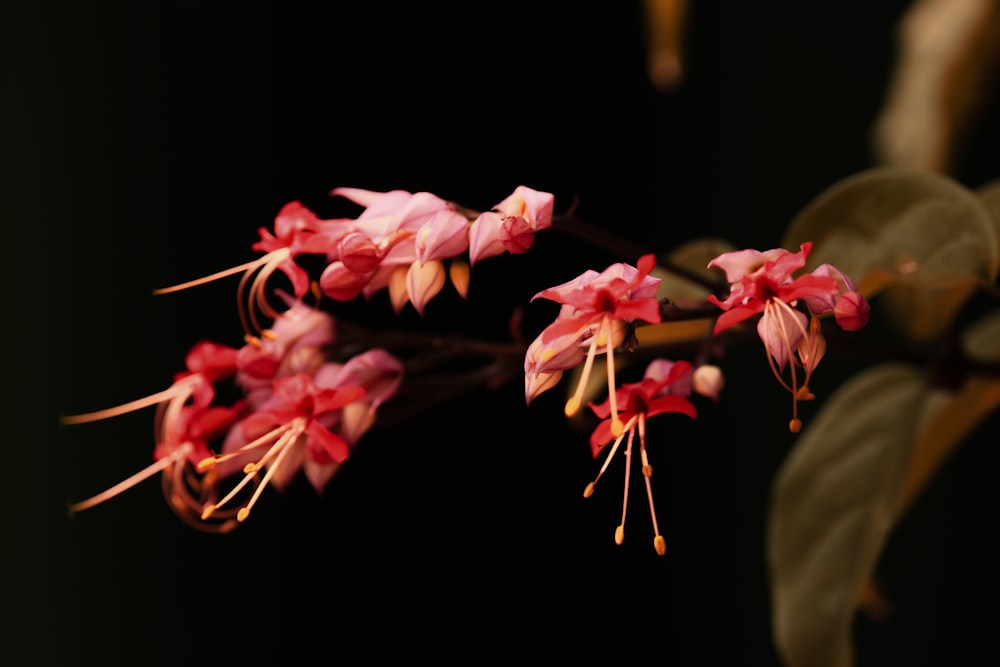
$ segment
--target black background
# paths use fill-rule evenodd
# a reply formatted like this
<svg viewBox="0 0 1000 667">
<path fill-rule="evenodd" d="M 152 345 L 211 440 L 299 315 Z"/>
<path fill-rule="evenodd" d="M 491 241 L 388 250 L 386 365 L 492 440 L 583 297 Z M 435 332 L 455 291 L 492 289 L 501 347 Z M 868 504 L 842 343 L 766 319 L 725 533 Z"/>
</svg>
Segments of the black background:
<svg viewBox="0 0 1000 667">
<path fill-rule="evenodd" d="M 686 33 L 687 79 L 674 95 L 658 94 L 645 80 L 641 4 L 572 1 L 447 4 L 266 2 L 52 3 L 4 11 L 5 213 L 10 271 L 7 328 L 13 432 L 5 438 L 3 640 L 4 664 L 223 664 L 276 658 L 291 664 L 696 664 L 774 664 L 762 539 L 770 480 L 793 441 L 785 429 L 787 402 L 757 349 L 732 353 L 723 403 L 700 402 L 698 422 L 667 418 L 651 429 L 659 519 L 670 551 L 657 558 L 645 536 L 648 513 L 635 492 L 624 546 L 611 541 L 621 502 L 617 475 L 586 502 L 579 495 L 596 470 L 583 435 L 566 426 L 554 394 L 525 409 L 520 384 L 468 394 L 399 427 L 374 431 L 320 498 L 304 482 L 285 494 L 269 493 L 244 526 L 228 536 L 201 534 L 175 519 L 154 481 L 68 521 L 65 502 L 88 496 L 147 465 L 152 447 L 150 412 L 60 429 L 58 415 L 110 406 L 164 388 L 197 339 L 239 344 L 233 280 L 153 299 L 151 290 L 249 260 L 256 234 L 286 202 L 299 199 L 322 215 L 333 215 L 332 186 L 428 191 L 474 208 L 489 208 L 520 184 L 555 193 L 558 211 L 578 197 L 580 215 L 647 251 L 663 252 L 693 237 L 722 236 L 738 246 L 774 248 L 791 216 L 829 185 L 872 164 L 868 137 L 892 65 L 893 27 L 907 2 L 696 3 Z M 986 548 L 983 528 L 996 518 L 987 476 L 995 457 L 985 436 L 963 448 L 896 532 L 879 568 L 898 614 L 882 626 L 858 620 L 859 664 L 967 664 L 990 643 L 993 552 Z M 494 258 L 476 267 L 468 303 L 443 294 L 420 319 L 408 309 L 398 325 L 501 339 L 512 310 L 539 290 L 611 261 L 635 261 L 552 234 L 523 256 Z M 995 130 L 984 124 L 956 176 L 972 187 L 997 176 Z M 379 298 L 349 314 L 385 325 L 388 302 Z M 525 327 L 533 336 L 554 312 L 540 302 L 529 306 Z M 858 365 L 828 367 L 827 390 Z"/>
</svg>

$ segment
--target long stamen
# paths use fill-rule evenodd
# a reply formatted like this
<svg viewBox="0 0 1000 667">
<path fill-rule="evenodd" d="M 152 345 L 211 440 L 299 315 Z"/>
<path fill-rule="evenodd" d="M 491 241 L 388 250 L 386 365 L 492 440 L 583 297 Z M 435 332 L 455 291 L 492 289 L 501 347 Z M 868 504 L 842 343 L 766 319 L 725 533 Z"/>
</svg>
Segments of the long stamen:
<svg viewBox="0 0 1000 667">
<path fill-rule="evenodd" d="M 268 443 L 273 442 L 269 448 L 256 462 L 249 463 L 243 468 L 244 477 L 221 499 L 215 503 L 206 505 L 202 513 L 202 518 L 207 519 L 219 508 L 231 501 L 248 484 L 256 477 L 260 469 L 268 465 L 270 460 L 275 459 L 268 469 L 263 481 L 255 489 L 250 503 L 238 511 L 237 520 L 242 522 L 249 512 L 249 507 L 254 503 L 281 460 L 290 447 L 305 429 L 305 421 L 299 418 L 289 423 L 275 429 L 238 450 L 219 457 L 204 460 L 198 464 L 200 470 L 206 462 L 211 462 L 206 468 L 218 460 L 227 459 Z"/>
<path fill-rule="evenodd" d="M 655 510 L 651 483 L 652 467 L 649 463 L 646 445 L 645 414 L 639 413 L 638 426 L 642 467 L 654 533 L 654 547 L 658 555 L 664 555 L 666 551 L 666 543 L 659 530 Z"/>
<path fill-rule="evenodd" d="M 772 372 L 775 377 L 786 391 L 793 392 L 792 388 L 788 384 L 783 377 L 774 360 L 769 350 L 765 347 L 765 354 Z M 764 317 L 774 317 L 773 308 L 772 304 L 769 301 L 765 306 Z"/>
<path fill-rule="evenodd" d="M 622 516 L 620 525 L 616 528 L 615 535 L 615 540 L 616 544 L 621 545 L 624 539 L 624 526 L 626 514 L 630 477 L 632 452 L 635 429 L 628 430 L 628 438 L 626 448 L 626 462 L 624 486 Z"/>
<path fill-rule="evenodd" d="M 602 323 L 602 328 L 603 334 L 606 338 L 606 361 L 609 397 L 609 405 L 611 413 L 611 433 L 616 438 L 624 432 L 624 425 L 619 417 L 616 391 L 614 357 L 613 351 L 614 343 L 613 338 L 612 323 L 610 317 L 606 317 Z"/>
<path fill-rule="evenodd" d="M 212 274 L 204 277 L 167 287 L 152 290 L 154 295 L 160 295 L 179 291 L 211 282 L 239 273 L 251 272 L 261 264 L 262 258 L 261 258 L 227 269 Z"/>
<path fill-rule="evenodd" d="M 296 431 L 286 434 L 282 439 L 285 443 L 275 457 L 273 462 L 268 465 L 267 470 L 260 485 L 256 488 L 250 500 L 245 506 L 241 508 L 237 514 L 237 521 L 242 522 L 246 519 L 250 511 L 259 498 L 262 493 L 264 488 L 268 483 L 275 472 L 280 466 L 284 458 L 291 449 L 291 445 L 295 442 L 304 430 L 304 424 Z"/>
<path fill-rule="evenodd" d="M 584 498 L 588 498 L 593 494 L 595 485 L 605 472 L 624 437 L 624 432 L 616 438 L 607 455 L 603 464 L 594 480 L 588 484 L 583 493 Z M 626 430 L 631 428 L 634 423 L 635 417 L 626 424 Z"/>
<path fill-rule="evenodd" d="M 163 457 L 145 468 L 106 490 L 87 499 L 70 505 L 68 510 L 71 515 L 97 505 L 131 488 L 141 482 L 166 469 L 189 454 L 192 449 L 191 443 L 186 442 L 168 455 Z"/>
<path fill-rule="evenodd" d="M 280 264 L 290 256 L 290 250 L 286 247 L 271 252 L 257 260 L 252 269 L 247 270 L 241 278 L 237 291 L 237 302 L 239 317 L 245 332 L 250 333 L 255 331 L 259 332 L 263 330 L 257 316 L 257 310 L 265 316 L 274 319 L 278 314 L 267 304 L 265 286 L 267 281 Z"/>
<path fill-rule="evenodd" d="M 240 456 L 252 450 L 265 445 L 269 445 L 295 426 L 295 421 L 282 425 L 270 431 L 235 450 L 206 458 L 200 461 L 197 465 L 198 471 L 204 471 L 218 463 Z"/>
<path fill-rule="evenodd" d="M 587 382 L 592 369 L 600 332 L 600 327 L 593 337 L 591 341 L 582 371 L 574 395 L 566 402 L 564 410 L 566 416 L 571 417 L 580 409 Z"/>
<path fill-rule="evenodd" d="M 801 431 L 801 421 L 797 416 L 797 404 L 798 400 L 797 389 L 797 374 L 795 368 L 795 352 L 792 348 L 791 343 L 785 323 L 784 319 L 779 317 L 777 321 L 781 333 L 782 339 L 785 344 L 791 382 L 792 406 L 792 418 L 789 423 L 789 430 L 794 433 Z M 777 303 L 783 305 L 790 313 L 792 310 L 788 305 L 777 299 Z M 793 315 L 792 319 L 798 322 L 798 318 Z"/>
<path fill-rule="evenodd" d="M 61 417 L 61 422 L 66 425 L 85 423 L 109 418 L 148 407 L 168 401 L 175 398 L 184 393 L 190 394 L 192 384 L 200 379 L 196 376 L 189 376 L 189 378 L 182 379 L 167 389 L 148 396 L 125 403 L 114 407 L 92 412 Z"/>
</svg>

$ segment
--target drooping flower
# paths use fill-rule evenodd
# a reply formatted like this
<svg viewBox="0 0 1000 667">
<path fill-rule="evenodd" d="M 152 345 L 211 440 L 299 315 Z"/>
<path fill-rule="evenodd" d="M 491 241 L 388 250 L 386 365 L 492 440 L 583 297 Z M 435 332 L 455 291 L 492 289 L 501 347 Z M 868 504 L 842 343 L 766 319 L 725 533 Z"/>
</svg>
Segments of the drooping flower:
<svg viewBox="0 0 1000 667">
<path fill-rule="evenodd" d="M 649 364 L 641 382 L 624 384 L 614 391 L 620 416 L 624 423 L 624 429 L 616 433 L 612 415 L 611 396 L 601 404 L 589 404 L 594 413 L 602 419 L 590 436 L 591 453 L 596 458 L 608 443 L 613 443 L 595 479 L 587 485 L 583 494 L 585 498 L 592 496 L 596 484 L 605 472 L 623 440 L 627 437 L 623 504 L 621 521 L 615 532 L 615 543 L 623 544 L 624 530 L 635 437 L 638 432 L 640 461 L 648 498 L 654 534 L 654 547 L 659 556 L 665 553 L 666 545 L 658 526 L 653 499 L 651 480 L 652 470 L 648 457 L 646 438 L 646 423 L 649 418 L 663 413 L 680 413 L 692 418 L 697 416 L 697 409 L 687 398 L 690 392 L 691 364 L 685 361 L 674 361 L 658 358 Z"/>
<path fill-rule="evenodd" d="M 579 410 L 595 356 L 599 350 L 606 354 L 612 428 L 620 434 L 624 423 L 619 419 L 615 391 L 614 349 L 624 340 L 625 325 L 638 321 L 657 323 L 661 321 L 660 307 L 656 297 L 660 280 L 649 275 L 655 266 L 655 257 L 650 254 L 640 258 L 635 267 L 622 263 L 613 264 L 601 273 L 591 270 L 564 284 L 541 291 L 531 299 L 545 298 L 562 304 L 557 320 L 544 329 L 529 349 L 525 364 L 526 376 L 526 398 L 529 402 L 543 390 L 552 386 L 553 374 L 573 367 L 584 361 L 584 367 L 575 394 L 566 402 L 565 411 L 569 417 Z M 581 347 L 586 349 L 586 355 L 580 355 Z"/>
<path fill-rule="evenodd" d="M 102 420 L 149 407 L 157 406 L 154 428 L 156 439 L 152 464 L 119 483 L 96 495 L 70 505 L 71 513 L 79 512 L 104 502 L 143 481 L 161 472 L 168 476 L 179 475 L 186 465 L 193 465 L 210 454 L 209 442 L 225 433 L 229 426 L 242 416 L 244 406 L 241 401 L 232 406 L 212 406 L 215 395 L 214 384 L 237 373 L 237 349 L 207 341 L 194 345 L 186 356 L 186 370 L 176 374 L 173 385 L 161 392 L 114 407 L 93 412 L 62 417 L 63 424 L 79 424 Z M 172 508 L 182 513 L 182 503 L 171 492 L 168 497 Z M 165 483 L 165 492 L 170 485 Z"/>
<path fill-rule="evenodd" d="M 715 335 L 758 314 L 757 332 L 764 343 L 769 364 L 775 377 L 793 396 L 793 417 L 789 424 L 790 431 L 797 432 L 802 428 L 797 412 L 797 401 L 813 398 L 807 384 L 826 349 L 817 317 L 828 312 L 834 312 L 838 323 L 847 330 L 856 330 L 866 323 L 870 309 L 864 297 L 855 291 L 854 283 L 844 274 L 831 265 L 823 265 L 811 273 L 794 277 L 794 273 L 805 266 L 812 243 L 806 242 L 794 253 L 779 248 L 762 252 L 750 249 L 723 253 L 709 262 L 708 266 L 723 269 L 730 284 L 729 295 L 723 301 L 711 294 L 707 299 L 724 310 L 714 325 Z M 782 375 L 786 366 L 790 365 L 790 382 L 786 382 Z M 796 366 L 803 368 L 804 376 L 800 386 Z M 798 307 L 799 299 L 804 305 L 805 309 Z"/>
<path fill-rule="evenodd" d="M 199 470 L 208 471 L 220 463 L 234 459 L 240 462 L 250 460 L 242 466 L 244 476 L 224 497 L 203 507 L 202 519 L 206 519 L 239 495 L 242 490 L 262 476 L 248 501 L 237 512 L 237 521 L 244 521 L 264 489 L 273 478 L 278 485 L 286 484 L 295 472 L 308 462 L 318 465 L 343 462 L 350 455 L 349 445 L 345 439 L 328 428 L 324 418 L 336 414 L 348 404 L 365 397 L 366 391 L 360 386 L 346 386 L 335 388 L 319 388 L 307 373 L 275 379 L 273 395 L 255 411 L 232 428 L 220 455 L 207 457 L 198 463 Z"/>
<path fill-rule="evenodd" d="M 231 502 L 252 483 L 256 485 L 249 500 L 237 513 L 237 520 L 243 521 L 267 484 L 282 490 L 289 485 L 300 469 L 317 492 L 321 492 L 363 434 L 373 425 L 378 407 L 395 395 L 402 381 L 404 371 L 402 362 L 383 349 L 373 348 L 352 358 L 345 363 L 328 362 L 319 367 L 312 376 L 305 373 L 274 379 L 272 395 L 252 413 L 231 429 L 220 454 L 203 460 L 199 467 L 204 470 L 222 468 L 222 477 L 240 468 L 244 476 L 223 499 L 205 508 L 203 516 L 208 519 L 221 507 Z"/>
<path fill-rule="evenodd" d="M 271 277 L 278 269 L 287 276 L 297 299 L 303 298 L 310 289 L 311 282 L 307 272 L 294 259 L 300 254 L 324 254 L 331 241 L 330 229 L 336 227 L 346 234 L 348 219 L 322 220 L 297 200 L 284 205 L 275 218 L 274 233 L 263 227 L 259 228 L 260 240 L 253 244 L 252 248 L 266 253 L 257 259 L 204 277 L 167 287 L 154 290 L 154 294 L 164 294 L 179 291 L 237 274 L 242 274 L 237 293 L 237 301 L 241 322 L 247 335 L 253 335 L 263 330 L 258 313 L 273 320 L 279 314 L 269 303 L 266 288 Z"/>
</svg>

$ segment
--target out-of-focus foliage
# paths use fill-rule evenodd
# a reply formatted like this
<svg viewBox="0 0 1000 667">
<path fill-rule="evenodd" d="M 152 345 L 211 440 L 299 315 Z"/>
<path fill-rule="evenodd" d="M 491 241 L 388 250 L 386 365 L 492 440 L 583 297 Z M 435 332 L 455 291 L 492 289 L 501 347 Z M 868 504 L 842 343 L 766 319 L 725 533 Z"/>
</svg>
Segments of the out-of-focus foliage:
<svg viewBox="0 0 1000 667">
<path fill-rule="evenodd" d="M 850 629 L 858 599 L 867 583 L 892 524 L 894 511 L 905 477 L 916 429 L 915 418 L 926 391 L 922 371 L 904 365 L 882 364 L 853 377 L 837 391 L 803 433 L 775 479 L 768 523 L 767 550 L 770 578 L 775 643 L 787 667 L 847 667 L 853 663 Z"/>
<path fill-rule="evenodd" d="M 858 281 L 858 289 L 869 298 L 882 292 L 879 305 L 903 334 L 916 341 L 929 341 L 941 336 L 974 291 L 995 281 L 1000 263 L 1000 238 L 997 225 L 980 196 L 945 175 L 892 167 L 878 167 L 848 177 L 830 187 L 799 212 L 785 234 L 784 247 L 793 248 L 810 239 L 815 243 L 807 269 L 829 261 Z"/>
</svg>

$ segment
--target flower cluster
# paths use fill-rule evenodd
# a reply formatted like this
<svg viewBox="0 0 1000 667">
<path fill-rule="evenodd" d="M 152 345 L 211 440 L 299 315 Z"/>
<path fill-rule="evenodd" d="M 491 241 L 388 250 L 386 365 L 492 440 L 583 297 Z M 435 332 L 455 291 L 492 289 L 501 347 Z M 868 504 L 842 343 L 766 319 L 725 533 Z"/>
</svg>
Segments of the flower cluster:
<svg viewBox="0 0 1000 667">
<path fill-rule="evenodd" d="M 633 266 L 617 263 L 600 273 L 591 270 L 566 283 L 540 292 L 533 297 L 554 300 L 562 305 L 555 321 L 546 327 L 527 349 L 524 366 L 526 403 L 558 384 L 564 372 L 583 364 L 578 384 L 564 407 L 568 417 L 580 409 L 596 354 L 605 353 L 608 389 L 607 400 L 589 407 L 601 419 L 589 440 L 595 459 L 607 444 L 613 443 L 594 481 L 587 486 L 583 496 L 588 497 L 625 440 L 625 499 L 615 541 L 622 544 L 633 448 L 638 432 L 639 454 L 653 523 L 655 551 L 662 556 L 667 548 L 656 520 L 646 439 L 646 419 L 656 415 L 673 412 L 695 418 L 698 411 L 689 398 L 693 392 L 717 400 L 723 384 L 721 371 L 711 364 L 657 359 L 648 365 L 641 382 L 616 385 L 614 353 L 626 340 L 635 345 L 634 328 L 662 322 L 662 309 L 657 297 L 661 281 L 650 275 L 657 263 L 653 255 L 645 255 Z M 708 268 L 723 268 L 731 285 L 726 300 L 710 295 L 706 300 L 724 310 L 716 319 L 712 336 L 754 317 L 758 317 L 757 328 L 774 374 L 793 395 L 793 417 L 789 428 L 796 433 L 802 426 L 797 414 L 797 401 L 813 398 L 807 383 L 826 350 L 819 317 L 832 312 L 840 327 L 851 332 L 866 325 L 871 308 L 848 276 L 826 263 L 809 274 L 793 278 L 793 273 L 804 267 L 812 244 L 806 242 L 796 254 L 779 248 L 763 252 L 750 249 L 725 253 L 709 261 Z M 791 366 L 791 381 L 786 383 L 780 372 Z M 805 377 L 800 382 L 794 367 L 802 367 Z"/>
<path fill-rule="evenodd" d="M 345 325 L 319 306 L 323 296 L 337 304 L 386 290 L 395 313 L 410 303 L 420 315 L 448 281 L 465 297 L 473 265 L 486 258 L 529 250 L 537 232 L 553 226 L 553 195 L 521 186 L 487 212 L 471 210 L 427 192 L 389 191 L 337 188 L 330 193 L 363 208 L 356 218 L 322 219 L 297 201 L 280 209 L 272 229 L 261 228 L 253 249 L 263 253 L 258 259 L 209 276 L 157 291 L 172 292 L 226 276 L 242 274 L 237 292 L 244 342 L 239 348 L 202 340 L 192 348 L 170 387 L 151 396 L 106 410 L 66 417 L 65 423 L 92 422 L 147 407 L 156 406 L 154 463 L 98 495 L 71 505 L 73 513 L 92 507 L 160 472 L 169 505 L 185 520 L 207 530 L 227 531 L 246 519 L 266 488 L 286 489 L 299 473 L 320 493 L 375 422 L 381 406 L 396 396 L 412 368 L 426 368 L 429 362 L 409 363 L 364 334 L 342 342 Z M 658 358 L 648 364 L 640 381 L 618 384 L 615 357 L 638 349 L 637 328 L 677 319 L 679 306 L 659 294 L 664 282 L 653 274 L 658 264 L 654 254 L 645 254 L 634 264 L 614 263 L 602 271 L 588 270 L 569 281 L 540 291 L 532 297 L 559 303 L 558 316 L 529 344 L 507 354 L 506 362 L 523 363 L 525 404 L 557 385 L 566 371 L 580 367 L 579 378 L 563 407 L 567 416 L 577 415 L 586 402 L 597 421 L 589 440 L 595 459 L 607 448 L 606 459 L 583 495 L 589 498 L 624 441 L 625 491 L 615 542 L 622 544 L 633 456 L 637 448 L 652 520 L 654 549 L 662 556 L 667 546 L 656 519 L 647 442 L 647 419 L 670 412 L 696 418 L 695 394 L 717 401 L 725 381 L 719 368 L 708 363 L 708 344 L 695 361 Z M 808 384 L 827 347 L 819 318 L 830 313 L 842 328 L 852 332 L 867 324 L 870 306 L 847 275 L 827 263 L 804 275 L 792 275 L 804 267 L 812 245 L 805 242 L 797 252 L 744 250 L 723 253 L 707 264 L 724 271 L 730 288 L 724 299 L 710 294 L 694 316 L 705 318 L 707 308 L 720 308 L 709 342 L 718 334 L 754 318 L 773 373 L 793 396 L 792 432 L 800 430 L 797 401 L 813 398 Z M 589 399 L 590 377 L 600 354 L 606 369 L 607 398 L 597 403 Z M 507 378 L 511 369 L 496 356 L 484 373 Z M 305 254 L 324 258 L 315 277 L 297 259 Z M 285 274 L 291 293 L 268 287 L 274 272 Z M 429 345 L 438 364 L 446 346 L 439 340 Z M 412 351 L 415 340 L 403 336 L 394 341 Z"/>
<path fill-rule="evenodd" d="M 301 469 L 317 491 L 322 489 L 362 435 L 372 426 L 377 408 L 397 391 L 403 377 L 403 363 L 383 349 L 370 349 L 342 363 L 327 361 L 328 349 L 337 338 L 332 316 L 297 301 L 278 317 L 262 338 L 249 337 L 240 349 L 205 341 L 197 343 L 186 356 L 187 370 L 176 374 L 173 385 L 161 392 L 114 408 L 63 418 L 69 424 L 95 421 L 156 405 L 154 464 L 100 494 L 69 506 L 76 513 L 107 500 L 158 472 L 164 472 L 164 488 L 170 505 L 183 519 L 208 530 L 227 530 L 244 519 L 268 483 L 284 489 Z M 228 405 L 217 404 L 217 387 L 224 381 L 242 390 L 242 397 Z M 253 488 L 248 501 L 236 505 L 241 491 Z M 241 480 L 226 491 L 226 483 L 239 472 Z M 214 454 L 211 445 L 222 441 L 221 453 Z"/>
<path fill-rule="evenodd" d="M 262 227 L 252 248 L 264 254 L 257 259 L 206 277 L 155 291 L 163 295 L 231 275 L 242 274 L 238 289 L 239 315 L 246 335 L 240 349 L 203 340 L 187 354 L 187 369 L 177 375 L 168 390 L 112 408 L 63 418 L 64 423 L 79 425 L 156 405 L 154 463 L 92 498 L 70 504 L 71 514 L 97 505 L 161 472 L 169 505 L 185 520 L 203 529 L 225 531 L 244 521 L 266 487 L 287 488 L 300 470 L 316 490 L 321 492 L 361 438 L 374 424 L 379 407 L 397 393 L 404 377 L 404 363 L 388 350 L 372 346 L 339 362 L 337 330 L 332 315 L 304 301 L 309 294 L 343 302 L 387 288 L 396 313 L 410 302 L 420 314 L 446 284 L 444 261 L 450 261 L 450 279 L 458 291 L 465 297 L 472 264 L 505 252 L 522 253 L 532 246 L 535 233 L 552 225 L 554 196 L 521 185 L 490 210 L 478 213 L 426 192 L 376 191 L 340 187 L 330 192 L 364 208 L 356 218 L 322 219 L 299 202 L 289 202 L 277 213 L 272 230 Z M 276 292 L 287 307 L 275 309 L 267 284 L 277 270 L 287 276 L 292 293 Z M 325 257 L 325 267 L 316 280 L 295 260 L 305 254 Z M 216 402 L 218 384 L 227 382 L 242 397 L 228 405 Z"/>
<path fill-rule="evenodd" d="M 386 289 L 397 314 L 409 302 L 422 315 L 427 303 L 442 290 L 449 278 L 463 298 L 467 293 L 471 266 L 478 261 L 505 253 L 521 254 L 532 246 L 535 233 L 552 225 L 554 195 L 519 185 L 509 196 L 488 211 L 474 212 L 428 192 L 411 193 L 401 190 L 378 192 L 355 188 L 335 188 L 331 193 L 365 208 L 356 218 L 322 219 L 298 201 L 286 204 L 277 215 L 273 231 L 259 228 L 260 239 L 252 248 L 266 253 L 258 259 L 199 279 L 157 290 L 162 295 L 230 275 L 243 273 L 239 289 L 240 316 L 247 333 L 260 332 L 259 314 L 272 319 L 278 314 L 268 303 L 267 282 L 274 272 L 279 270 L 289 278 L 295 298 L 302 299 L 311 291 L 342 303 Z M 323 256 L 326 268 L 315 282 L 295 259 L 303 254 Z"/>
</svg>

